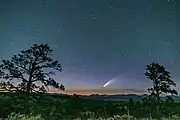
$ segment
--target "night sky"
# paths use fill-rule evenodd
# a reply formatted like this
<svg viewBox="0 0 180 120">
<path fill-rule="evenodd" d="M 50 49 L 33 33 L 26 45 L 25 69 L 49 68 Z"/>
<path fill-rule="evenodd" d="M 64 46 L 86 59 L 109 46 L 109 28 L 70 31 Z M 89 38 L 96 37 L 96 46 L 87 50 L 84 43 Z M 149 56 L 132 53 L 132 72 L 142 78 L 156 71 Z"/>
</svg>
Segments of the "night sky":
<svg viewBox="0 0 180 120">
<path fill-rule="evenodd" d="M 99 89 L 107 81 L 113 79 L 114 81 L 108 88 L 125 89 L 145 89 L 151 85 L 150 81 L 145 78 L 144 74 L 146 65 L 154 61 L 155 61 L 163 65 L 171 72 L 173 78 L 177 83 L 180 91 L 180 26 L 180 0 L 0 0 L 0 57 L 3 59 L 8 59 L 21 50 L 29 48 L 32 45 L 36 43 L 41 44 L 48 44 L 55 50 L 53 58 L 58 60 L 63 66 L 63 72 L 56 75 L 56 79 L 63 84 L 64 84 L 67 89 L 75 89 L 79 88 L 83 89 L 87 88 L 92 89 Z"/>
</svg>

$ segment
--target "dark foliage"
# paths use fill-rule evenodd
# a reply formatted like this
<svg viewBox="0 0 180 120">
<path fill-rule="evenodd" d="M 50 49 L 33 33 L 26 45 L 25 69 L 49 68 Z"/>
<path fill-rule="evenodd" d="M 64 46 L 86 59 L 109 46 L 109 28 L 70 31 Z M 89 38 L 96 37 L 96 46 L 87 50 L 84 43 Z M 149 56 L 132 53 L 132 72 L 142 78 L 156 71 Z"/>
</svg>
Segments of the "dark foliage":
<svg viewBox="0 0 180 120">
<path fill-rule="evenodd" d="M 62 68 L 58 61 L 54 61 L 52 58 L 52 53 L 53 51 L 47 44 L 43 44 L 39 45 L 35 44 L 29 49 L 20 51 L 20 54 L 16 55 L 15 55 L 10 59 L 12 60 L 2 60 L 2 64 L 0 66 L 0 73 L 1 79 L 5 79 L 0 84 L 1 89 L 4 90 L 12 92 L 15 91 L 28 92 L 26 93 L 37 92 L 45 92 L 48 90 L 48 86 L 51 86 L 58 89 L 65 90 L 65 88 L 61 83 L 61 85 L 53 79 L 52 75 L 55 75 L 54 71 L 50 71 L 50 69 L 56 70 L 60 72 L 62 71 Z M 21 81 L 16 86 L 14 80 Z M 38 85 L 37 82 L 42 82 Z"/>
<path fill-rule="evenodd" d="M 31 93 L 34 97 L 30 97 L 30 101 L 28 104 L 30 107 L 29 113 L 33 114 L 31 115 L 36 115 L 41 114 L 44 119 L 49 120 L 55 120 L 64 119 L 69 118 L 67 119 L 80 118 L 86 120 L 90 117 L 96 117 L 94 118 L 102 117 L 107 118 L 105 117 L 110 117 L 114 115 L 120 115 L 127 114 L 128 112 L 133 116 L 137 118 L 143 118 L 151 116 L 156 119 L 156 105 L 148 102 L 143 102 L 137 101 L 135 102 L 132 98 L 128 101 L 127 102 L 115 101 L 107 101 L 99 100 L 85 99 L 79 98 L 75 96 L 62 95 L 44 94 L 40 95 L 40 94 Z M 21 93 L 0 93 L 0 118 L 6 118 L 9 114 L 13 112 L 23 114 L 24 112 L 23 105 L 24 99 L 20 97 L 22 96 Z M 168 117 L 174 115 L 179 115 L 180 107 L 180 103 L 178 102 L 172 102 L 168 101 L 170 102 L 165 102 L 161 103 L 161 109 L 159 112 L 159 116 L 164 117 Z M 94 114 L 87 114 L 87 110 L 88 111 Z M 36 99 L 34 99 L 35 96 Z"/>
<path fill-rule="evenodd" d="M 145 76 L 146 74 L 147 78 L 151 80 L 153 84 L 153 87 L 148 89 L 148 91 L 149 91 L 151 100 L 155 101 L 160 102 L 161 98 L 161 96 L 165 95 L 169 93 L 173 95 L 178 95 L 177 91 L 175 89 L 171 88 L 176 86 L 176 84 L 171 78 L 170 72 L 167 71 L 164 67 L 165 66 L 160 65 L 157 63 L 153 62 L 152 64 L 148 65 L 147 66 Z"/>
</svg>

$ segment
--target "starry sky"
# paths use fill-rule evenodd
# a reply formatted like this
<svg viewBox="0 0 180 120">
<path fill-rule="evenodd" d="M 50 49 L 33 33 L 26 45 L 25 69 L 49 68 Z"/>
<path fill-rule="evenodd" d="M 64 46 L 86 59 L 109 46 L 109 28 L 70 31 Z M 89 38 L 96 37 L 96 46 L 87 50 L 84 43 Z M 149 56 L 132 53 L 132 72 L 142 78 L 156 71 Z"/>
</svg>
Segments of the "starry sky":
<svg viewBox="0 0 180 120">
<path fill-rule="evenodd" d="M 32 44 L 48 44 L 55 50 L 53 58 L 58 60 L 63 66 L 63 72 L 56 74 L 55 78 L 64 85 L 68 89 L 96 89 L 101 88 L 104 83 L 112 79 L 115 81 L 108 88 L 125 89 L 145 89 L 151 85 L 150 81 L 145 78 L 144 74 L 146 65 L 154 61 L 158 62 L 166 67 L 171 73 L 173 78 L 177 83 L 177 87 L 180 91 L 180 76 L 179 72 L 180 64 L 180 0 L 0 0 L 0 55 L 1 59 L 9 59 L 12 55 L 17 54 L 20 50 L 29 48 Z"/>
</svg>

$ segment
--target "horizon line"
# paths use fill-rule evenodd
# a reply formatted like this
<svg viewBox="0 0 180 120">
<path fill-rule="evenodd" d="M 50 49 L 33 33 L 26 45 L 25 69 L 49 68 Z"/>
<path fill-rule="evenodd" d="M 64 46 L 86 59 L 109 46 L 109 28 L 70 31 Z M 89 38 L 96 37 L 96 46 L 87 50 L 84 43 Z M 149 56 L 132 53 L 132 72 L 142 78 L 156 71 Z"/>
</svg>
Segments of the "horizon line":
<svg viewBox="0 0 180 120">
<path fill-rule="evenodd" d="M 48 93 L 52 93 L 63 94 L 74 95 L 72 94 L 87 95 L 98 94 L 100 95 L 105 94 L 109 95 L 116 94 L 143 94 L 147 93 L 147 90 L 133 89 L 104 89 L 100 88 L 102 89 L 68 89 L 64 91 L 58 90 L 49 90 Z"/>
</svg>

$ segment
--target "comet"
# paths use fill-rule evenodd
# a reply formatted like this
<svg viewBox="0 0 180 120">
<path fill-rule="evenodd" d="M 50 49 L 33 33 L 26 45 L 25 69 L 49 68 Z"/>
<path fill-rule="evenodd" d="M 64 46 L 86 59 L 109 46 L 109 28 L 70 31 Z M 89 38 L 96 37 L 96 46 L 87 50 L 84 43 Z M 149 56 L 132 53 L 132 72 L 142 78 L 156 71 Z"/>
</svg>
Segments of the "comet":
<svg viewBox="0 0 180 120">
<path fill-rule="evenodd" d="M 103 89 L 104 88 L 109 85 L 115 80 L 113 79 L 111 80 L 110 80 L 103 85 Z"/>
</svg>

